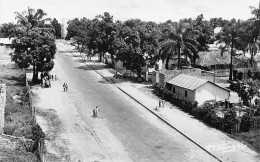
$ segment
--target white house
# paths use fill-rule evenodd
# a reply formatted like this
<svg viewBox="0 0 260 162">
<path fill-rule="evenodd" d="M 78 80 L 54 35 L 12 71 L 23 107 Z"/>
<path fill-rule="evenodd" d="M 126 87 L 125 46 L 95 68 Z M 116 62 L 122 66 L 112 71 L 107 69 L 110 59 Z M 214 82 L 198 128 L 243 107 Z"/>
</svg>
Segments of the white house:
<svg viewBox="0 0 260 162">
<path fill-rule="evenodd" d="M 5 53 L 7 49 L 10 49 L 12 42 L 13 38 L 8 39 L 10 38 L 0 38 L 0 53 Z"/>
<path fill-rule="evenodd" d="M 210 100 L 214 100 L 218 101 L 222 100 L 223 102 L 226 98 L 228 100 L 230 96 L 230 92 L 229 90 L 219 86 L 207 80 L 183 74 L 181 74 L 167 81 L 165 86 L 174 93 L 183 98 L 190 101 L 197 101 L 199 105 L 203 104 L 205 101 Z"/>
</svg>

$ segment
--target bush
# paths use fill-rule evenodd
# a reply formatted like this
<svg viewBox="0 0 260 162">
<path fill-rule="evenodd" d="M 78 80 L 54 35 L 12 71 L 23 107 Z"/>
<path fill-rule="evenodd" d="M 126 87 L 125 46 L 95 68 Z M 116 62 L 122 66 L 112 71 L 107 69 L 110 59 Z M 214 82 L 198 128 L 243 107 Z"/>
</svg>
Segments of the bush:
<svg viewBox="0 0 260 162">
<path fill-rule="evenodd" d="M 249 77 L 247 78 L 252 78 L 252 74 L 251 70 L 248 70 L 247 76 Z"/>
<path fill-rule="evenodd" d="M 236 118 L 236 112 L 233 110 L 227 110 L 229 111 L 225 113 L 224 118 L 224 131 L 229 133 L 233 133 L 235 126 L 237 123 L 238 122 Z"/>
<path fill-rule="evenodd" d="M 237 70 L 233 70 L 233 80 L 237 80 L 238 75 L 238 71 Z"/>
<path fill-rule="evenodd" d="M 251 119 L 248 114 L 249 113 L 245 113 L 242 117 L 240 127 L 240 131 L 247 132 L 248 132 L 251 126 Z"/>
<path fill-rule="evenodd" d="M 241 80 L 243 79 L 243 73 L 240 71 L 238 74 L 238 79 Z"/>
<path fill-rule="evenodd" d="M 165 88 L 161 87 L 157 86 L 159 85 L 154 85 L 154 89 L 156 94 L 161 97 L 167 101 L 168 101 L 184 110 L 186 112 L 187 112 L 191 113 L 193 109 L 197 107 L 198 104 L 195 100 L 194 102 L 186 100 L 173 93 L 169 90 Z"/>
</svg>

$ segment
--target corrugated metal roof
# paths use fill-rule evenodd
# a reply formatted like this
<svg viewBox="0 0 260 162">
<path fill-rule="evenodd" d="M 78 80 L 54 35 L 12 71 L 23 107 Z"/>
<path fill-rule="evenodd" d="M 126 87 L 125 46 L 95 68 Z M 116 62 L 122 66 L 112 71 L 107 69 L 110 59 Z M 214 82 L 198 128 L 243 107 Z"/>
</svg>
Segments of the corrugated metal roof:
<svg viewBox="0 0 260 162">
<path fill-rule="evenodd" d="M 208 80 L 202 79 L 187 75 L 183 74 L 181 74 L 168 81 L 166 82 L 183 88 L 184 88 L 188 89 L 193 90 L 202 85 L 206 83 L 207 81 L 208 83 Z"/>
</svg>

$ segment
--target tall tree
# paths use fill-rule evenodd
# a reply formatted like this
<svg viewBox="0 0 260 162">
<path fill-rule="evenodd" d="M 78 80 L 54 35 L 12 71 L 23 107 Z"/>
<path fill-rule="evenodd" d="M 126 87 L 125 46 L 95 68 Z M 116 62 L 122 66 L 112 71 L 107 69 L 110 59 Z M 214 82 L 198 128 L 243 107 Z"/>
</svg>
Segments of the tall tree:
<svg viewBox="0 0 260 162">
<path fill-rule="evenodd" d="M 55 37 L 57 38 L 61 38 L 61 25 L 55 17 L 51 22 L 52 25 L 55 31 Z"/>
<path fill-rule="evenodd" d="M 251 54 L 251 66 L 253 66 L 253 59 L 255 55 L 259 49 L 260 41 L 259 42 L 260 28 L 260 2 L 258 8 L 254 7 L 251 6 L 250 8 L 252 9 L 251 13 L 255 16 L 247 21 L 249 25 L 247 29 L 248 41 L 247 40 L 248 46 L 248 48 Z"/>
<path fill-rule="evenodd" d="M 225 44 L 223 48 L 222 46 L 221 53 L 222 55 L 224 51 L 229 51 L 230 49 L 230 69 L 229 80 L 232 80 L 233 66 L 233 56 L 235 56 L 235 50 L 237 49 L 241 49 L 241 36 L 244 32 L 243 28 L 240 26 L 243 24 L 241 20 L 236 21 L 235 19 L 232 19 L 229 23 L 225 25 L 220 33 L 220 38 L 218 41 L 218 43 L 223 43 Z"/>
<path fill-rule="evenodd" d="M 116 38 L 117 27 L 113 20 L 113 16 L 111 15 L 107 12 L 106 11 L 103 15 L 99 15 L 93 20 L 93 24 L 91 36 L 89 44 L 89 48 L 94 49 L 99 53 L 100 53 L 100 58 L 99 56 L 100 61 L 102 60 L 104 53 L 109 52 L 109 50 L 112 45 L 113 40 Z M 113 60 L 113 53 L 110 53 L 112 58 Z"/>
<path fill-rule="evenodd" d="M 16 16 L 17 22 L 19 26 L 17 29 L 18 33 L 15 38 L 12 45 L 15 49 L 14 52 L 13 59 L 19 66 L 23 67 L 27 67 L 32 64 L 33 68 L 33 82 L 38 82 L 38 72 L 49 71 L 53 68 L 54 64 L 52 60 L 56 51 L 54 32 L 53 28 L 47 27 L 45 24 L 45 22 L 51 19 L 43 17 L 47 15 L 42 11 L 44 10 L 38 9 L 36 13 L 35 10 L 28 8 L 28 11 L 23 11 L 22 14 L 15 12 Z"/>
<path fill-rule="evenodd" d="M 17 25 L 13 23 L 4 23 L 6 24 L 2 24 L 0 27 L 0 32 L 1 36 L 0 37 L 6 38 L 10 38 L 15 36 L 16 32 L 16 29 Z"/>
<path fill-rule="evenodd" d="M 196 39 L 198 34 L 198 31 L 196 31 L 191 23 L 191 19 L 183 19 L 185 20 L 180 20 L 178 23 L 171 26 L 167 32 L 168 34 L 165 40 L 161 43 L 160 48 L 163 49 L 168 50 L 171 48 L 176 50 L 178 57 L 178 68 L 181 68 L 180 60 L 181 56 L 181 50 L 186 52 L 184 54 L 188 56 L 193 64 L 195 64 L 196 57 L 197 59 L 198 57 L 198 48 L 199 44 Z"/>
<path fill-rule="evenodd" d="M 17 24 L 22 26 L 26 28 L 28 30 L 34 27 L 43 27 L 47 21 L 48 22 L 52 20 L 49 18 L 44 18 L 47 14 L 41 9 L 37 9 L 37 11 L 36 11 L 33 9 L 28 7 L 28 9 L 23 11 L 22 13 L 16 12 L 15 13 L 16 17 L 14 18 L 17 19 Z"/>
</svg>

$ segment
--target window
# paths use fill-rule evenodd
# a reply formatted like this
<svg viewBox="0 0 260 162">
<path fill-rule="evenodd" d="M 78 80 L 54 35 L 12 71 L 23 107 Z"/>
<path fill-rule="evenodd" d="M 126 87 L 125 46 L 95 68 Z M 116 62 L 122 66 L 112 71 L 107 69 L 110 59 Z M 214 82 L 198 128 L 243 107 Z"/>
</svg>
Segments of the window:
<svg viewBox="0 0 260 162">
<path fill-rule="evenodd" d="M 185 91 L 185 97 L 187 97 L 187 91 Z"/>
<path fill-rule="evenodd" d="M 173 92 L 174 94 L 175 92 L 175 88 L 174 86 L 172 90 Z"/>
</svg>

